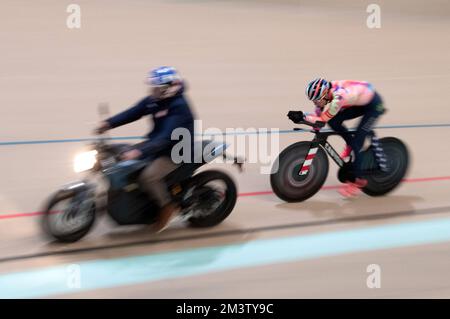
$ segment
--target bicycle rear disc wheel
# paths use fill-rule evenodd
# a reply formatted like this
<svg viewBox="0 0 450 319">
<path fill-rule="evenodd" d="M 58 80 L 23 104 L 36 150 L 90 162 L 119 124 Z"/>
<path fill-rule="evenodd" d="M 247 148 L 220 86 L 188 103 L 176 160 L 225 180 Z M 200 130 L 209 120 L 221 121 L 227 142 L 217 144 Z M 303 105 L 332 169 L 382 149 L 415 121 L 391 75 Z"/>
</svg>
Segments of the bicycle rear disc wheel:
<svg viewBox="0 0 450 319">
<path fill-rule="evenodd" d="M 382 196 L 394 190 L 401 182 L 407 172 L 409 164 L 409 153 L 405 144 L 399 139 L 392 137 L 381 138 L 380 141 L 386 157 L 387 171 L 385 172 L 379 169 L 372 149 L 365 150 L 363 164 L 363 170 L 371 170 L 376 169 L 377 171 L 365 177 L 368 182 L 367 186 L 363 188 L 363 192 L 371 196 Z"/>
</svg>

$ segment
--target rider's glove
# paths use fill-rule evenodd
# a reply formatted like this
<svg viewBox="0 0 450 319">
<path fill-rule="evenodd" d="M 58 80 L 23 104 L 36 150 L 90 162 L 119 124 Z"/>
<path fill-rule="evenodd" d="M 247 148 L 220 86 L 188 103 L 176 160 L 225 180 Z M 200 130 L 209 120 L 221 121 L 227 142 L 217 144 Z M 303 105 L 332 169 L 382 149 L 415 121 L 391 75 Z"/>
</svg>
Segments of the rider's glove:
<svg viewBox="0 0 450 319">
<path fill-rule="evenodd" d="M 289 119 L 295 123 L 298 123 L 304 120 L 304 115 L 302 111 L 289 111 L 287 115 Z"/>
<path fill-rule="evenodd" d="M 103 134 L 111 128 L 110 124 L 106 121 L 102 121 L 94 130 L 94 134 L 99 135 Z"/>
</svg>

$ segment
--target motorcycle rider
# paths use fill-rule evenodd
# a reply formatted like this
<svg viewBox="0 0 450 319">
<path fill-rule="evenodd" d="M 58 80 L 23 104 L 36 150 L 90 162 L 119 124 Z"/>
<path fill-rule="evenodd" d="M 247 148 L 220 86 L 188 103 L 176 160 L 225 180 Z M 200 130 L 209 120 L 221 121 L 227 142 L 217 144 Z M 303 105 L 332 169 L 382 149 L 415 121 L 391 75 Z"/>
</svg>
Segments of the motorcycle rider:
<svg viewBox="0 0 450 319">
<path fill-rule="evenodd" d="M 172 131 L 177 128 L 187 128 L 191 134 L 191 140 L 194 136 L 194 115 L 184 95 L 185 84 L 175 68 L 163 66 L 150 71 L 146 81 L 150 88 L 149 95 L 130 108 L 102 122 L 96 130 L 99 133 L 133 122 L 147 115 L 153 120 L 153 130 L 147 134 L 147 138 L 144 142 L 134 145 L 133 149 L 126 152 L 122 155 L 123 160 L 142 159 L 149 160 L 149 164 L 141 173 L 138 180 L 140 185 L 145 192 L 159 204 L 160 210 L 154 227 L 156 232 L 160 232 L 166 228 L 179 209 L 171 200 L 164 178 L 178 166 L 171 159 L 171 149 L 178 142 L 171 139 Z"/>
<path fill-rule="evenodd" d="M 341 155 L 342 158 L 349 157 L 353 149 L 355 160 L 353 164 L 353 171 L 355 178 L 355 182 L 348 182 L 339 191 L 343 196 L 347 197 L 356 196 L 360 191 L 360 189 L 367 185 L 367 180 L 362 177 L 362 158 L 361 153 L 365 139 L 372 130 L 375 122 L 384 111 L 383 101 L 380 96 L 375 90 L 372 84 L 362 81 L 344 80 L 328 81 L 323 78 L 317 78 L 309 83 L 306 89 L 306 94 L 309 99 L 312 100 L 316 108 L 314 113 L 306 113 L 305 119 L 310 122 L 321 121 L 328 123 L 333 130 L 341 134 L 347 144 Z M 344 121 L 361 117 L 353 138 L 347 134 L 348 130 L 342 121 Z"/>
</svg>

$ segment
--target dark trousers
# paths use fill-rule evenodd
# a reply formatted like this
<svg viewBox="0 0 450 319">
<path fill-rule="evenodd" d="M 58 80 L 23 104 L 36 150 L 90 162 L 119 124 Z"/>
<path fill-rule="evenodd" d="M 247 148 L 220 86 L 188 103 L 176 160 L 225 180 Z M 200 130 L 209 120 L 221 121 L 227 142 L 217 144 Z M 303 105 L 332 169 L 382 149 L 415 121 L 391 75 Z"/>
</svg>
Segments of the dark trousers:
<svg viewBox="0 0 450 319">
<path fill-rule="evenodd" d="M 355 160 L 353 164 L 353 172 L 356 177 L 361 177 L 362 173 L 362 155 L 361 151 L 363 147 L 365 139 L 372 130 L 375 123 L 379 116 L 384 113 L 383 103 L 381 98 L 376 92 L 374 97 L 367 105 L 350 107 L 339 112 L 338 114 L 328 121 L 329 126 L 335 131 L 341 134 L 341 135 L 354 152 L 355 156 Z M 344 121 L 353 119 L 361 117 L 361 119 L 354 134 L 349 134 L 347 127 L 343 123 Z"/>
</svg>

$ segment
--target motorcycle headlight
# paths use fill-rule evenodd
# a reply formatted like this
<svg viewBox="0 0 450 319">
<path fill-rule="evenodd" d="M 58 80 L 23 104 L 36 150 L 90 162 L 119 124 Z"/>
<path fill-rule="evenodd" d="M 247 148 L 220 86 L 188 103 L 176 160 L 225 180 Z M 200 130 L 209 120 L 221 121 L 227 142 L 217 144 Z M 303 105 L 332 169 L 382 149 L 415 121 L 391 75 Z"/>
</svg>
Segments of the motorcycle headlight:
<svg viewBox="0 0 450 319">
<path fill-rule="evenodd" d="M 96 155 L 99 153 L 95 150 L 77 154 L 74 160 L 74 171 L 77 173 L 83 172 L 92 169 L 95 165 L 97 161 Z"/>
</svg>

